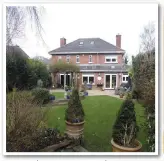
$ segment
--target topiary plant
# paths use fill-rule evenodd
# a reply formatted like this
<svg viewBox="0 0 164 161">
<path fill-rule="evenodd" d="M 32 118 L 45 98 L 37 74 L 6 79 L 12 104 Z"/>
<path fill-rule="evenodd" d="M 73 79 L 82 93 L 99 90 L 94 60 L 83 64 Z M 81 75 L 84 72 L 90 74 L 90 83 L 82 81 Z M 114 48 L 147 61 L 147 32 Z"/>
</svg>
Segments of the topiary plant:
<svg viewBox="0 0 164 161">
<path fill-rule="evenodd" d="M 121 146 L 128 147 L 136 147 L 135 142 L 137 135 L 137 133 L 139 129 L 136 122 L 136 115 L 134 107 L 134 104 L 132 100 L 130 99 L 126 99 L 123 103 L 117 115 L 116 121 L 115 122 L 113 126 L 113 130 L 112 137 L 115 143 L 116 143 Z"/>
<path fill-rule="evenodd" d="M 84 116 L 85 116 L 83 108 L 80 100 L 79 95 L 78 89 L 73 89 L 72 94 L 68 103 L 68 108 L 66 109 L 65 116 L 65 120 L 72 123 L 75 123 L 84 121 Z"/>
<path fill-rule="evenodd" d="M 34 98 L 34 102 L 35 102 L 42 105 L 43 104 L 45 104 L 49 102 L 49 100 L 50 94 L 48 89 L 44 88 L 36 88 L 32 89 L 32 95 Z"/>
</svg>

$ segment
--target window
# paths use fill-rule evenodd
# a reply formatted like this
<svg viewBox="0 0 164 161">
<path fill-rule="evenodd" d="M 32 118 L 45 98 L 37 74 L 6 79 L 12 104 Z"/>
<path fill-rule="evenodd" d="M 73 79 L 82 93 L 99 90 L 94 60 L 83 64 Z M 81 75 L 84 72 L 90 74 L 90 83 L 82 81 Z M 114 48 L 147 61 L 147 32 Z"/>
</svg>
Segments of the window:
<svg viewBox="0 0 164 161">
<path fill-rule="evenodd" d="M 76 57 L 76 63 L 80 63 L 80 59 L 78 54 Z"/>
<path fill-rule="evenodd" d="M 92 46 L 94 43 L 94 41 L 91 41 Z"/>
<path fill-rule="evenodd" d="M 88 77 L 87 76 L 83 76 L 83 84 L 84 82 L 88 83 Z"/>
<path fill-rule="evenodd" d="M 92 82 L 93 84 L 94 82 L 94 75 L 84 75 L 82 76 L 82 80 L 83 84 L 85 82 L 88 84 Z"/>
<path fill-rule="evenodd" d="M 94 83 L 94 77 L 93 76 L 89 76 L 89 83 Z"/>
<path fill-rule="evenodd" d="M 128 77 L 130 76 L 126 75 L 123 75 L 122 78 L 122 82 L 124 83 L 128 82 Z"/>
<path fill-rule="evenodd" d="M 117 56 L 105 56 L 105 63 L 117 63 Z"/>
<path fill-rule="evenodd" d="M 66 62 L 68 62 L 69 64 L 70 60 L 70 56 L 68 54 L 66 57 Z"/>
<path fill-rule="evenodd" d="M 89 55 L 89 63 L 92 63 L 92 55 Z"/>
<path fill-rule="evenodd" d="M 82 40 L 79 44 L 79 46 L 82 46 L 83 44 Z"/>
</svg>

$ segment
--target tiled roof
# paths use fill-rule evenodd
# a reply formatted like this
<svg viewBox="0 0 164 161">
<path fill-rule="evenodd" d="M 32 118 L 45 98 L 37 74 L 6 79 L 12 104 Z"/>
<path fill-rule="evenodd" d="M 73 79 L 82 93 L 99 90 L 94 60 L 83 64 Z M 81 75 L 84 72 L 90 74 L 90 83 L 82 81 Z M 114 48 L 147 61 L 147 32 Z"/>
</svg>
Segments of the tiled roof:
<svg viewBox="0 0 164 161">
<path fill-rule="evenodd" d="M 119 48 L 114 45 L 99 38 L 82 38 L 78 39 L 61 47 L 56 49 L 49 52 L 49 54 L 53 55 L 54 54 L 65 54 L 72 53 L 70 54 L 89 53 L 123 53 L 126 51 L 124 50 Z"/>
</svg>

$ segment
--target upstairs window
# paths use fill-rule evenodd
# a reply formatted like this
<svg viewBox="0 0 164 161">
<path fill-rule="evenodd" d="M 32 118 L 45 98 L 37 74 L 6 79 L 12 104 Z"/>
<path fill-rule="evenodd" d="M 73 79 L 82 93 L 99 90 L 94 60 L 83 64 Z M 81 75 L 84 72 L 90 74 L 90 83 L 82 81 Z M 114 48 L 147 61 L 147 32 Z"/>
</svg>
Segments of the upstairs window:
<svg viewBox="0 0 164 161">
<path fill-rule="evenodd" d="M 105 63 L 117 63 L 117 56 L 105 56 Z"/>
<path fill-rule="evenodd" d="M 70 61 L 70 56 L 68 54 L 66 57 L 66 62 L 69 63 Z"/>
<path fill-rule="evenodd" d="M 79 55 L 76 55 L 76 63 L 80 63 L 80 60 Z"/>
<path fill-rule="evenodd" d="M 122 77 L 122 81 L 123 83 L 127 83 L 128 81 L 128 77 L 130 76 L 126 75 L 123 75 Z"/>
<path fill-rule="evenodd" d="M 92 63 L 92 55 L 89 55 L 89 63 Z"/>
</svg>

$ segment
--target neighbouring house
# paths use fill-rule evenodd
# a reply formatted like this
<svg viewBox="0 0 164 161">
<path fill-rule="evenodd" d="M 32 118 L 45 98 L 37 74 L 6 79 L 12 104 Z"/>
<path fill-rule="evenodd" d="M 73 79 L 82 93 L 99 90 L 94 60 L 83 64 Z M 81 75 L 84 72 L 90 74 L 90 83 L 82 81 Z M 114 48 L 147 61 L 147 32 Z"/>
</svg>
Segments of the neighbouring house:
<svg viewBox="0 0 164 161">
<path fill-rule="evenodd" d="M 61 60 L 67 62 L 67 63 L 71 62 L 76 64 L 80 66 L 80 76 L 79 74 L 80 83 L 83 84 L 86 80 L 87 84 L 92 83 L 92 85 L 96 87 L 100 85 L 101 85 L 106 89 L 113 89 L 118 87 L 122 83 L 124 83 L 128 81 L 128 73 L 127 68 L 125 62 L 124 64 L 123 56 L 125 52 L 126 51 L 121 48 L 121 35 L 117 34 L 119 35 L 116 35 L 116 45 L 114 45 L 101 39 L 102 38 L 81 38 L 74 41 L 70 43 L 66 44 L 66 39 L 61 37 L 60 42 L 60 47 L 56 49 L 49 52 L 50 55 L 52 55 L 51 60 L 51 64 L 55 63 Z M 70 74 L 66 75 L 63 73 L 59 73 L 57 77 L 57 82 L 64 86 L 64 84 L 68 85 L 70 84 L 71 76 Z"/>
<path fill-rule="evenodd" d="M 23 49 L 18 46 L 19 45 L 11 46 L 7 45 L 6 48 L 6 54 L 14 54 L 22 56 L 26 58 L 29 58 L 29 56 L 25 53 Z"/>
</svg>

